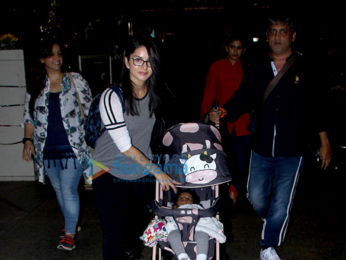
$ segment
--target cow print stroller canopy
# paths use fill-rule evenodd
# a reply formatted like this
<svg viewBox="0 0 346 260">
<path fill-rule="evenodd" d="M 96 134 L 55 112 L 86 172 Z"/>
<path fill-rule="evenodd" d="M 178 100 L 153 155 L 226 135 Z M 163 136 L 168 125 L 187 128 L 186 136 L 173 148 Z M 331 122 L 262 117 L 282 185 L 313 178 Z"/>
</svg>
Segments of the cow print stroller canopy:
<svg viewBox="0 0 346 260">
<path fill-rule="evenodd" d="M 213 126 L 201 123 L 181 123 L 168 129 L 163 139 L 163 143 L 166 149 L 164 171 L 177 181 L 183 184 L 180 186 L 189 187 L 204 187 L 223 183 L 231 181 L 232 179 L 227 166 L 226 155 L 223 151 L 221 143 L 221 136 L 219 130 Z"/>
</svg>

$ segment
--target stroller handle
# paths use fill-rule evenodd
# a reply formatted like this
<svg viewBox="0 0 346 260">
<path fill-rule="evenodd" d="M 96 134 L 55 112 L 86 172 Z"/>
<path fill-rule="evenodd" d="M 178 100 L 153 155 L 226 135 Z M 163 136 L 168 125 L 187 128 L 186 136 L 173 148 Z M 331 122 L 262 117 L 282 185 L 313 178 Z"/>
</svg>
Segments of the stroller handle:
<svg viewBox="0 0 346 260">
<path fill-rule="evenodd" d="M 155 200 L 153 200 L 149 202 L 149 205 L 150 207 L 156 215 L 165 216 L 173 216 L 175 211 L 177 212 L 181 212 L 180 211 L 179 209 L 174 209 L 165 207 L 161 207 L 157 201 Z M 198 216 L 203 217 L 210 217 L 216 215 L 219 210 L 221 203 L 221 199 L 217 197 L 213 205 L 210 207 L 206 209 L 202 209 L 198 210 Z"/>
</svg>

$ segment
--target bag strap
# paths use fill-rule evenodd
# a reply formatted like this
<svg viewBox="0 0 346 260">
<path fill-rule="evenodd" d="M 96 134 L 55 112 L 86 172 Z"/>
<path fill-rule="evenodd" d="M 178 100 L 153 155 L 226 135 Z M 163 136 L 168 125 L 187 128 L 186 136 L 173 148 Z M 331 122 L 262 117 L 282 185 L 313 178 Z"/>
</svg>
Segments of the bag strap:
<svg viewBox="0 0 346 260">
<path fill-rule="evenodd" d="M 122 110 L 124 114 L 126 110 L 125 103 L 122 90 L 119 86 L 115 85 L 112 85 L 110 88 L 117 94 L 121 103 L 122 107 Z"/>
<path fill-rule="evenodd" d="M 83 120 L 85 120 L 85 117 L 83 109 L 81 103 L 78 91 L 77 90 L 75 83 L 70 72 L 69 71 L 68 75 L 76 91 L 76 93 L 77 97 L 79 106 L 82 116 Z"/>
<path fill-rule="evenodd" d="M 263 96 L 262 100 L 261 105 L 262 106 L 269 95 L 274 88 L 285 73 L 290 67 L 297 59 L 298 58 L 298 54 L 296 53 L 294 53 L 290 59 L 286 62 L 279 72 L 272 80 L 269 84 L 264 93 Z"/>
</svg>

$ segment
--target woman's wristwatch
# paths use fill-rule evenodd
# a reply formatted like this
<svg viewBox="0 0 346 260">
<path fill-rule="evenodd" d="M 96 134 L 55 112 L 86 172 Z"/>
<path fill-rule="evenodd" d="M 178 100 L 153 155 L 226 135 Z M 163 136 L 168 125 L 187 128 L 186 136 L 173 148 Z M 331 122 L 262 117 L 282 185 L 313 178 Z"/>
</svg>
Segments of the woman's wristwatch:
<svg viewBox="0 0 346 260">
<path fill-rule="evenodd" d="M 31 141 L 32 143 L 32 139 L 30 138 L 23 138 L 22 141 L 23 144 L 27 143 L 25 142 L 27 141 Z"/>
</svg>

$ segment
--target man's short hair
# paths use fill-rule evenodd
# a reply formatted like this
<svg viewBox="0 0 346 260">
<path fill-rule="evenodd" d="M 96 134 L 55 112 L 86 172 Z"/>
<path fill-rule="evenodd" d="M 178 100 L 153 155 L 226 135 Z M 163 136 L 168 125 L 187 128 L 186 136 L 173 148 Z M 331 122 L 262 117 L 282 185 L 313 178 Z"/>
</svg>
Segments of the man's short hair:
<svg viewBox="0 0 346 260">
<path fill-rule="evenodd" d="M 292 33 L 296 31 L 296 26 L 292 18 L 292 17 L 281 14 L 277 14 L 270 16 L 268 20 L 269 23 L 267 27 L 268 29 L 270 25 L 274 25 L 281 24 L 287 25 L 291 28 L 292 32 Z"/>
</svg>

